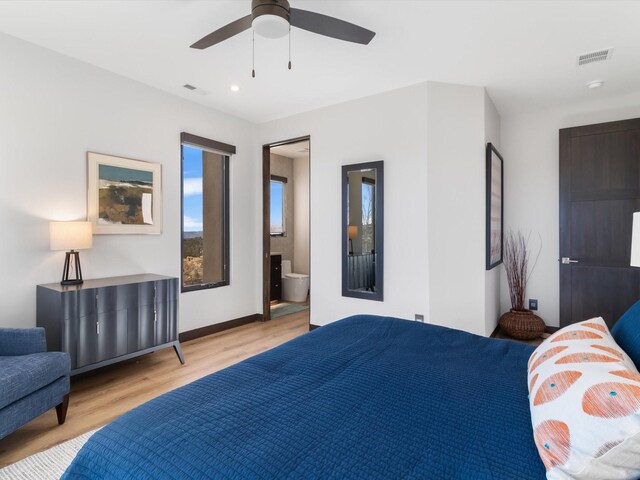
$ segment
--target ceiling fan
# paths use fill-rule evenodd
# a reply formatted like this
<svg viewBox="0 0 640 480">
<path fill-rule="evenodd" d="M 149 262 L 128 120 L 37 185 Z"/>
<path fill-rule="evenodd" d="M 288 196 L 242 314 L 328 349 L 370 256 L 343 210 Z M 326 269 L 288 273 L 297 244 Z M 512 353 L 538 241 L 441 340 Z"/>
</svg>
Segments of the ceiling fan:
<svg viewBox="0 0 640 480">
<path fill-rule="evenodd" d="M 279 38 L 288 34 L 291 26 L 336 39 L 366 45 L 374 38 L 375 32 L 342 20 L 322 14 L 290 7 L 288 0 L 252 0 L 251 4 L 252 10 L 250 14 L 235 21 L 207 35 L 189 47 L 197 49 L 205 49 L 223 41 L 251 28 L 260 35 L 269 38 Z"/>
</svg>

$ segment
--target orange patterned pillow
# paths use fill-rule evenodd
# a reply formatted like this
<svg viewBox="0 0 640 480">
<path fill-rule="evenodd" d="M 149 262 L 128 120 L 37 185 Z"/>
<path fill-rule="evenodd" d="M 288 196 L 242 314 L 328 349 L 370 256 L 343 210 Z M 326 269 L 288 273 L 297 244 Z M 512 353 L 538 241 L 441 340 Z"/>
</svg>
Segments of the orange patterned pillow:
<svg viewBox="0 0 640 480">
<path fill-rule="evenodd" d="M 640 477 L 640 375 L 630 359 L 612 338 L 603 318 L 595 318 L 563 328 L 547 339 L 536 349 L 530 358 L 528 366 L 529 399 L 536 447 L 547 470 L 547 479 L 573 478 L 580 479 L 636 479 Z"/>
</svg>

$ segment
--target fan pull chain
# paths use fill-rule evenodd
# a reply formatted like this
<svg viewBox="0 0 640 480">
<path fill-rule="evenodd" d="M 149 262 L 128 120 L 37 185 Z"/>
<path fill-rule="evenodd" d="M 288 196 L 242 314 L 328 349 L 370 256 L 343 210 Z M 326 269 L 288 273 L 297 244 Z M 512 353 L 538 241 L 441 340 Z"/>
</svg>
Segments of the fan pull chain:
<svg viewBox="0 0 640 480">
<path fill-rule="evenodd" d="M 252 78 L 255 78 L 256 74 L 255 73 L 255 31 L 252 30 L 252 74 Z"/>
<path fill-rule="evenodd" d="M 291 54 L 291 25 L 289 25 L 289 56 L 288 69 L 290 70 L 292 69 Z"/>
</svg>

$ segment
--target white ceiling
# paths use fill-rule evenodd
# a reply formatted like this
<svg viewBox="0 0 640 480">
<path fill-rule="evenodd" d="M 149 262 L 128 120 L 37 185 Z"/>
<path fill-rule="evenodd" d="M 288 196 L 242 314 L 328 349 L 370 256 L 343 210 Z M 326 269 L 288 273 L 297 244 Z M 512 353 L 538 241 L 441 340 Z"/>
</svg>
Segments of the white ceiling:
<svg viewBox="0 0 640 480">
<path fill-rule="evenodd" d="M 628 93 L 640 89 L 640 1 L 507 1 L 291 0 L 292 6 L 335 16 L 378 32 L 369 46 L 356 45 L 293 29 L 293 71 L 287 71 L 287 39 L 269 40 L 256 36 L 256 79 L 251 78 L 251 31 L 247 31 L 223 43 L 203 51 L 189 49 L 189 45 L 211 31 L 249 13 L 251 0 L 85 1 L 0 1 L 0 31 L 79 59 L 174 94 L 254 122 L 262 122 L 428 80 L 486 86 L 502 115 Z M 576 55 L 607 47 L 616 47 L 611 61 L 577 68 Z M 597 78 L 607 82 L 603 88 L 589 91 L 584 84 Z M 207 92 L 205 96 L 181 88 L 187 82 Z M 230 92 L 231 83 L 241 86 L 239 93 Z"/>
<path fill-rule="evenodd" d="M 310 147 L 308 139 L 304 141 L 295 143 L 281 145 L 270 149 L 271 153 L 272 153 L 293 159 L 300 159 L 298 158 L 307 159 L 309 156 L 309 149 Z"/>
</svg>

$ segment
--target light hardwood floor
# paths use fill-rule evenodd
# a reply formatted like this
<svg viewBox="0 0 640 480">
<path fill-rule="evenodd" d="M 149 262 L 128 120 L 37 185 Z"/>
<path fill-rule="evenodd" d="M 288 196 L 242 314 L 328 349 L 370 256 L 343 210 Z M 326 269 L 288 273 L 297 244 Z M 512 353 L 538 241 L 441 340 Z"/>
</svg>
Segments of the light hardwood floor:
<svg viewBox="0 0 640 480">
<path fill-rule="evenodd" d="M 309 310 L 265 322 L 257 322 L 184 343 L 183 348 L 186 364 L 181 366 L 173 350 L 167 349 L 126 362 L 101 369 L 77 378 L 72 378 L 70 401 L 66 423 L 58 427 L 54 408 L 0 441 L 0 468 L 106 424 L 135 407 L 155 397 L 252 356 L 272 348 L 309 331 Z"/>
</svg>

